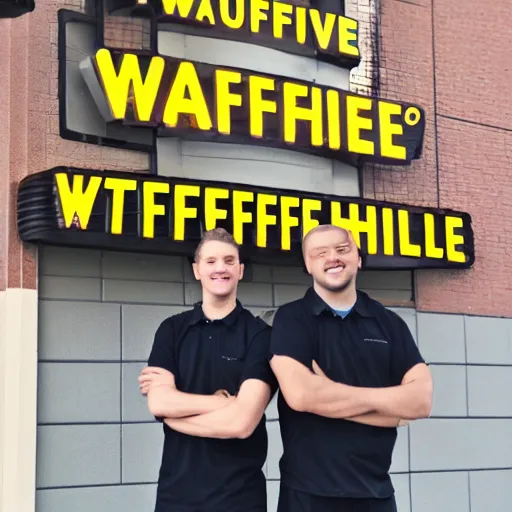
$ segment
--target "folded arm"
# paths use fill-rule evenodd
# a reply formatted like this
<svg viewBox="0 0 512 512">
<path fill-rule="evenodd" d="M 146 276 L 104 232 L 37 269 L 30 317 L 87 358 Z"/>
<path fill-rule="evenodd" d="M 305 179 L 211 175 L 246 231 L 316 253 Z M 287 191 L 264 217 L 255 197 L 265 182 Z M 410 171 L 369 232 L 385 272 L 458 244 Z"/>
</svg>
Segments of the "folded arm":
<svg viewBox="0 0 512 512">
<path fill-rule="evenodd" d="M 157 367 L 146 367 L 141 373 L 139 379 L 139 383 L 141 387 L 141 392 L 147 396 L 148 407 L 152 415 L 158 418 L 179 418 L 206 413 L 225 407 L 229 402 L 229 398 L 221 395 L 204 395 L 181 392 L 176 388 L 174 375 L 170 371 Z"/>
<path fill-rule="evenodd" d="M 148 396 L 148 407 L 151 413 L 158 418 L 182 418 L 212 412 L 226 407 L 230 400 L 224 396 L 218 395 L 203 395 L 187 393 L 182 392 L 167 386 L 157 386 L 150 389 Z"/>
<path fill-rule="evenodd" d="M 271 366 L 277 378 L 284 397 L 291 408 L 301 412 L 307 412 L 334 418 L 346 418 L 366 414 L 375 410 L 370 402 L 363 388 L 355 388 L 335 382 L 323 376 L 316 375 L 305 366 L 297 361 L 287 356 L 274 356 L 271 360 Z"/>
<path fill-rule="evenodd" d="M 168 418 L 164 420 L 167 425 L 174 430 L 193 436 L 223 439 L 237 438 L 242 439 L 250 437 L 261 420 L 270 399 L 270 386 L 261 380 L 255 379 L 248 379 L 242 384 L 236 397 L 225 407 L 219 410 L 187 418 L 176 419 Z"/>
<path fill-rule="evenodd" d="M 432 405 L 433 384 L 431 373 L 428 367 L 425 363 L 418 363 L 409 370 L 404 376 L 400 385 L 396 386 L 381 388 L 372 388 L 368 390 L 376 410 L 384 415 L 394 416 L 400 418 L 411 420 L 430 417 Z"/>
<path fill-rule="evenodd" d="M 290 407 L 298 411 L 312 413 L 327 417 L 336 418 L 353 419 L 373 413 L 365 419 L 381 426 L 389 426 L 392 421 L 396 426 L 401 418 L 410 419 L 426 417 L 430 414 L 432 387 L 431 377 L 427 366 L 423 364 L 416 365 L 405 375 L 401 385 L 387 388 L 370 388 L 356 387 L 334 382 L 325 376 L 317 375 L 300 363 L 289 357 L 283 356 L 274 356 L 271 361 L 271 366 L 278 380 L 284 396 Z"/>
<path fill-rule="evenodd" d="M 397 417 L 385 415 L 381 413 L 377 412 L 373 412 L 362 415 L 351 417 L 345 418 L 346 420 L 362 424 L 379 427 L 390 428 L 394 428 L 408 425 L 408 421 L 401 419 Z"/>
</svg>

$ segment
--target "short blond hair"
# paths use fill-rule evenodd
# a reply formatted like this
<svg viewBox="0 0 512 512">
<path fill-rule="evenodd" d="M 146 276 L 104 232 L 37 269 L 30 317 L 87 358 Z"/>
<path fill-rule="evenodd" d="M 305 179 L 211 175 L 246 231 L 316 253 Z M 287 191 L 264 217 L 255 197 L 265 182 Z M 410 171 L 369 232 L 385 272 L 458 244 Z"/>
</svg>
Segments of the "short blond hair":
<svg viewBox="0 0 512 512">
<path fill-rule="evenodd" d="M 194 256 L 194 261 L 197 262 L 199 258 L 201 247 L 206 243 L 210 241 L 216 241 L 225 243 L 235 247 L 240 256 L 240 249 L 239 245 L 234 238 L 228 231 L 223 228 L 215 228 L 208 231 L 203 232 L 201 239 L 195 251 Z"/>
</svg>

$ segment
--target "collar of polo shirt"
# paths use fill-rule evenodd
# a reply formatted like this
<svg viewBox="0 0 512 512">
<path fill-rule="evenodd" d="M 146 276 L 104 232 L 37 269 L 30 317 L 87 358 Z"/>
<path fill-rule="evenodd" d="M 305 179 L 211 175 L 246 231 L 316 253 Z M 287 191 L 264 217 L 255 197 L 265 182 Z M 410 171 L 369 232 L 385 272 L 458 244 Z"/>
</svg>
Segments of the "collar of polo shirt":
<svg viewBox="0 0 512 512">
<path fill-rule="evenodd" d="M 304 298 L 308 306 L 315 316 L 317 316 L 325 312 L 333 313 L 330 307 L 316 292 L 312 286 L 307 291 Z M 355 311 L 362 317 L 371 317 L 373 316 L 368 306 L 367 296 L 364 292 L 357 290 L 357 299 L 353 309 Z"/>
<path fill-rule="evenodd" d="M 192 315 L 191 314 L 190 325 L 191 326 L 201 322 L 212 322 L 204 314 L 202 307 L 202 301 L 198 301 L 200 302 L 195 303 Z M 225 317 L 221 319 L 216 320 L 224 323 L 229 326 L 234 325 L 239 313 L 243 308 L 239 300 L 237 298 L 236 303 L 234 310 Z"/>
</svg>

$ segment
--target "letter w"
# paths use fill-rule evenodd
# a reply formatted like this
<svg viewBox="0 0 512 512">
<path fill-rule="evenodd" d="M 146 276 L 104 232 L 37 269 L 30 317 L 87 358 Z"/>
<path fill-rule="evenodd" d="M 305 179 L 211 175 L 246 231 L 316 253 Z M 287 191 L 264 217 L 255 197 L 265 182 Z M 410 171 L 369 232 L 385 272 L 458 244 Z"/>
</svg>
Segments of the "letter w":
<svg viewBox="0 0 512 512">
<path fill-rule="evenodd" d="M 75 219 L 75 215 L 77 216 L 82 229 L 86 229 L 89 222 L 93 207 L 102 181 L 102 177 L 96 176 L 91 177 L 85 191 L 83 190 L 84 180 L 84 175 L 73 175 L 73 184 L 71 189 L 67 173 L 60 173 L 56 175 L 56 181 L 62 214 L 64 218 L 66 228 L 70 227 Z"/>
<path fill-rule="evenodd" d="M 162 0 L 163 8 L 165 15 L 175 15 L 176 7 L 178 8 L 178 13 L 181 18 L 187 18 L 192 8 L 194 0 Z"/>
<path fill-rule="evenodd" d="M 124 119 L 128 102 L 132 99 L 129 96 L 133 93 L 134 109 L 137 120 L 143 122 L 150 121 L 151 115 L 158 92 L 165 65 L 164 59 L 159 56 L 152 57 L 145 79 L 143 80 L 138 56 L 134 54 L 123 54 L 119 67 L 119 72 L 116 71 L 110 50 L 100 49 L 96 54 L 95 59 L 98 75 L 114 119 Z"/>
</svg>

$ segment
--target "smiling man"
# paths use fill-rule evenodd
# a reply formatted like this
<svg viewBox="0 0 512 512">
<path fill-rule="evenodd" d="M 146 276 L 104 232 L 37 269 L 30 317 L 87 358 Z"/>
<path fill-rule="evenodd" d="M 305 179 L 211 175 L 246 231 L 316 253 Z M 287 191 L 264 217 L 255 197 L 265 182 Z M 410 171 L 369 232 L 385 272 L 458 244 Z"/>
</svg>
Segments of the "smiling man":
<svg viewBox="0 0 512 512">
<path fill-rule="evenodd" d="M 244 268 L 240 261 L 238 246 L 232 236 L 221 228 L 206 232 L 196 251 L 193 269 L 195 277 L 202 284 L 202 301 L 192 309 L 164 320 L 157 331 L 148 364 L 139 377 L 141 392 L 147 396 L 149 410 L 158 419 L 163 421 L 165 438 L 157 491 L 155 512 L 267 512 L 266 481 L 262 470 L 267 454 L 267 435 L 264 411 L 278 385 L 268 363 L 270 327 L 245 309 L 236 298 L 238 284 L 243 275 Z"/>
<path fill-rule="evenodd" d="M 388 473 L 399 426 L 410 420 L 429 417 L 432 400 L 432 383 L 430 371 L 422 358 L 406 324 L 399 316 L 356 288 L 356 275 L 362 263 L 358 249 L 350 233 L 336 226 L 322 225 L 309 232 L 303 239 L 303 255 L 307 270 L 313 276 L 313 285 L 303 298 L 279 308 L 274 318 L 271 345 L 271 366 L 278 379 L 281 390 L 278 401 L 280 425 L 284 451 L 280 462 L 281 482 L 278 512 L 396 512 L 396 505 L 393 487 Z"/>
</svg>

